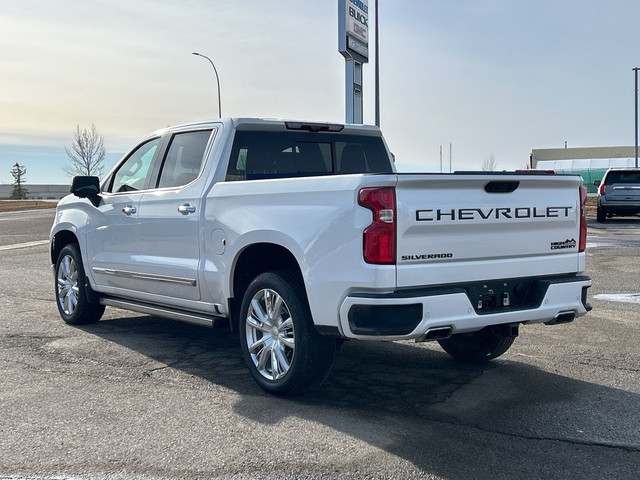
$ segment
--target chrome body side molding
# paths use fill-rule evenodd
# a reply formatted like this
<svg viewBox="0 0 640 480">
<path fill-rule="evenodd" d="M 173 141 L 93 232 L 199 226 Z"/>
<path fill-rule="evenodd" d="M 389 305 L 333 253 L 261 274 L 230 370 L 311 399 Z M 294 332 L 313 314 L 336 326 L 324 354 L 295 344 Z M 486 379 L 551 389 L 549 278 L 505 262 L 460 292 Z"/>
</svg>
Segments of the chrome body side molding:
<svg viewBox="0 0 640 480">
<path fill-rule="evenodd" d="M 196 286 L 197 283 L 196 279 L 166 276 L 164 275 L 150 274 L 135 272 L 110 269 L 98 267 L 93 267 L 92 269 L 94 273 L 108 275 L 138 279 L 145 280 L 184 285 Z"/>
</svg>

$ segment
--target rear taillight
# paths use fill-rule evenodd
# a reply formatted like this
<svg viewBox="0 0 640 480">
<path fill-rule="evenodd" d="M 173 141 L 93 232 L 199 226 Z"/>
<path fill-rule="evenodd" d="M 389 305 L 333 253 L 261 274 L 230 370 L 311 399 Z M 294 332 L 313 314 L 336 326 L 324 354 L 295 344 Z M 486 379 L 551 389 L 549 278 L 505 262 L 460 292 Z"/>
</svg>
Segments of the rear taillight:
<svg viewBox="0 0 640 480">
<path fill-rule="evenodd" d="M 599 187 L 599 195 L 605 195 L 605 187 L 610 184 L 606 183 L 601 183 Z"/>
<path fill-rule="evenodd" d="M 373 222 L 363 231 L 363 253 L 365 262 L 372 264 L 396 264 L 396 220 L 395 189 L 391 187 L 378 187 L 376 188 L 365 188 L 359 191 L 358 203 L 362 206 L 371 210 L 373 214 Z"/>
<path fill-rule="evenodd" d="M 580 186 L 580 229 L 579 248 L 579 252 L 583 252 L 586 250 L 587 236 L 587 226 L 585 214 L 585 207 L 587 199 L 587 190 L 584 186 Z"/>
</svg>

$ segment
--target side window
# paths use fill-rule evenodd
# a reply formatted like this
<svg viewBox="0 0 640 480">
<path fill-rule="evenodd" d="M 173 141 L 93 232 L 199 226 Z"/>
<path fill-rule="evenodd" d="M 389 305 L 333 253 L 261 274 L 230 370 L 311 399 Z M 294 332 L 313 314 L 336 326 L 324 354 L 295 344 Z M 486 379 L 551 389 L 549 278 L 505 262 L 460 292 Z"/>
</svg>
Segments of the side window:
<svg viewBox="0 0 640 480">
<path fill-rule="evenodd" d="M 163 162 L 157 186 L 158 188 L 162 188 L 182 186 L 191 182 L 197 178 L 200 172 L 206 147 L 212 130 L 200 131 L 175 134 L 172 139 Z"/>
<path fill-rule="evenodd" d="M 114 175 L 109 192 L 115 193 L 140 190 L 144 188 L 147 177 L 149 175 L 151 163 L 160 142 L 160 138 L 156 138 L 145 143 L 136 149 L 118 169 Z"/>
</svg>

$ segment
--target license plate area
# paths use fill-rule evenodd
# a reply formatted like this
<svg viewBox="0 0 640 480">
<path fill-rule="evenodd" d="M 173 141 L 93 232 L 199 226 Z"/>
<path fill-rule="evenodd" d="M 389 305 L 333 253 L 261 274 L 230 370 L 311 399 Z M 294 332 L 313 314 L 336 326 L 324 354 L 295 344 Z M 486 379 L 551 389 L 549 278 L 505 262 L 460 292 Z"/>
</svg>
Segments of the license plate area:
<svg viewBox="0 0 640 480">
<path fill-rule="evenodd" d="M 538 307 L 540 305 L 548 286 L 548 282 L 540 282 L 536 280 L 526 279 L 513 279 L 479 283 L 470 286 L 465 289 L 472 305 L 477 314 L 487 314 L 501 311 L 518 310 Z"/>
</svg>

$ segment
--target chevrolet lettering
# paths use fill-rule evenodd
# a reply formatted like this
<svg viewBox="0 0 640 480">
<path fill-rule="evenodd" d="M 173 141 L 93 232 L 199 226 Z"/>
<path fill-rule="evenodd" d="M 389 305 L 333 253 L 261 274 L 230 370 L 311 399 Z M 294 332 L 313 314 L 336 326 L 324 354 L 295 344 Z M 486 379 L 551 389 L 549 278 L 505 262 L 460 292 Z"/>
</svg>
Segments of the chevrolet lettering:
<svg viewBox="0 0 640 480">
<path fill-rule="evenodd" d="M 485 209 L 477 208 L 443 209 L 425 209 L 416 211 L 416 221 L 440 221 L 447 220 L 451 221 L 462 220 L 514 219 L 543 218 L 568 218 L 573 207 L 564 206 L 562 207 L 509 207 Z"/>
<path fill-rule="evenodd" d="M 586 224 L 581 176 L 479 172 L 446 174 L 398 173 L 381 131 L 375 126 L 247 118 L 223 118 L 162 129 L 145 136 L 100 180 L 96 177 L 74 177 L 69 195 L 59 202 L 50 235 L 49 258 L 53 273 L 52 291 L 59 314 L 68 325 L 98 322 L 106 308 L 119 308 L 205 326 L 227 325 L 234 334 L 251 377 L 264 390 L 275 395 L 295 395 L 319 386 L 329 373 L 337 348 L 344 340 L 379 341 L 408 340 L 437 341 L 450 356 L 466 362 L 484 362 L 506 353 L 522 325 L 567 323 L 588 312 L 587 291 L 592 282 L 585 274 Z M 349 4 L 365 23 L 366 3 L 353 0 Z M 93 335 L 101 329 L 86 329 L 82 335 Z"/>
</svg>

